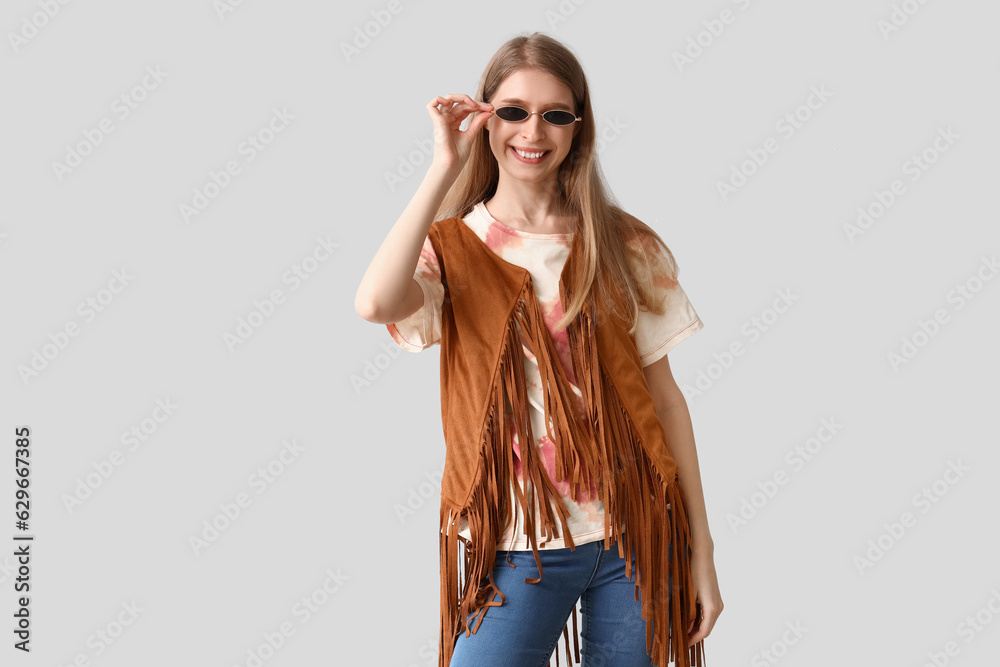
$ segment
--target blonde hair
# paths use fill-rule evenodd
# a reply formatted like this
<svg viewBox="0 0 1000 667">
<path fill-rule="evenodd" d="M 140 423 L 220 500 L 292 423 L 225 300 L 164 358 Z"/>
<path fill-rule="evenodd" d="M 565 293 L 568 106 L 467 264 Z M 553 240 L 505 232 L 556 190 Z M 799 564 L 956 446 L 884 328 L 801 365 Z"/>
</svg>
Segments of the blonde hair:
<svg viewBox="0 0 1000 667">
<path fill-rule="evenodd" d="M 582 117 L 581 126 L 572 142 L 570 151 L 559 168 L 556 188 L 564 210 L 578 219 L 574 233 L 580 237 L 582 251 L 572 279 L 577 288 L 569 304 L 563 304 L 564 315 L 554 326 L 562 329 L 577 316 L 597 282 L 599 301 L 630 324 L 630 334 L 635 332 L 639 307 L 657 314 L 663 314 L 662 289 L 675 284 L 678 267 L 670 250 L 654 230 L 621 208 L 607 185 L 596 155 L 596 131 L 587 81 L 579 61 L 565 45 L 544 33 L 535 32 L 516 36 L 502 45 L 487 64 L 476 90 L 476 101 L 489 102 L 503 81 L 515 71 L 532 69 L 545 72 L 565 83 L 572 92 L 576 115 Z M 497 188 L 499 169 L 484 128 L 474 139 L 470 157 L 438 209 L 437 220 L 466 216 L 476 204 L 492 197 Z M 670 265 L 665 267 L 648 261 L 644 256 L 651 247 L 649 243 L 660 244 Z M 628 313 L 617 312 L 614 299 L 606 299 L 613 284 L 628 308 Z"/>
</svg>

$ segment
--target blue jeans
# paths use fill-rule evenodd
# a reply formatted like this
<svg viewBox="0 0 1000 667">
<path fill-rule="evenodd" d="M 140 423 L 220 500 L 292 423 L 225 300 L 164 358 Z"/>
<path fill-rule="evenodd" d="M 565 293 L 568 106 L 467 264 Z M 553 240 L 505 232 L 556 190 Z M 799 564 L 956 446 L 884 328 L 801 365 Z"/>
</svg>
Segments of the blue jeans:
<svg viewBox="0 0 1000 667">
<path fill-rule="evenodd" d="M 526 584 L 524 578 L 537 578 L 539 574 L 532 552 L 497 550 L 492 572 L 494 581 L 507 599 L 499 606 L 488 608 L 476 633 L 468 635 L 463 631 L 457 639 L 450 667 L 543 667 L 549 663 L 572 611 L 579 599 L 581 606 L 581 658 L 583 667 L 651 667 L 652 663 L 646 651 L 646 622 L 641 616 L 641 603 L 635 600 L 636 571 L 633 546 L 632 580 L 625 577 L 625 559 L 618 556 L 618 545 L 614 540 L 606 551 L 602 539 L 571 548 L 538 549 L 543 571 L 539 583 Z M 515 568 L 507 563 L 508 554 Z M 497 592 L 493 600 L 501 600 Z"/>
</svg>

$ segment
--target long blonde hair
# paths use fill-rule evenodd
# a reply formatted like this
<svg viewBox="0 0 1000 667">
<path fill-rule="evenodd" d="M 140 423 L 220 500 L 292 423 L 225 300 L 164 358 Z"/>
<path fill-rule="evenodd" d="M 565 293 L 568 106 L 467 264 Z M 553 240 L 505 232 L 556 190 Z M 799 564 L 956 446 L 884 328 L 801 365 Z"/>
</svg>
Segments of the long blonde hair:
<svg viewBox="0 0 1000 667">
<path fill-rule="evenodd" d="M 557 179 L 558 194 L 564 210 L 577 218 L 575 233 L 579 235 L 582 251 L 571 280 L 577 286 L 569 304 L 563 304 L 564 315 L 553 327 L 563 328 L 576 317 L 588 298 L 596 280 L 599 296 L 608 297 L 609 280 L 617 289 L 628 309 L 627 313 L 617 312 L 615 305 L 605 305 L 616 311 L 616 315 L 630 323 L 630 333 L 635 331 L 639 306 L 656 314 L 663 314 L 663 270 L 658 271 L 643 257 L 649 242 L 660 244 L 669 262 L 666 286 L 676 279 L 678 267 L 671 252 L 655 230 L 622 209 L 608 187 L 598 161 L 595 147 L 596 131 L 587 81 L 579 61 L 565 45 L 543 32 L 516 36 L 502 45 L 487 64 L 476 91 L 476 101 L 489 102 L 503 81 L 515 71 L 530 69 L 543 71 L 565 83 L 572 92 L 576 115 L 582 116 L 581 127 L 572 142 L 570 151 L 560 166 Z M 437 220 L 466 216 L 476 204 L 492 197 L 498 185 L 499 169 L 484 128 L 474 138 L 470 157 L 437 211 Z M 597 303 L 614 304 L 615 299 L 601 298 Z"/>
</svg>

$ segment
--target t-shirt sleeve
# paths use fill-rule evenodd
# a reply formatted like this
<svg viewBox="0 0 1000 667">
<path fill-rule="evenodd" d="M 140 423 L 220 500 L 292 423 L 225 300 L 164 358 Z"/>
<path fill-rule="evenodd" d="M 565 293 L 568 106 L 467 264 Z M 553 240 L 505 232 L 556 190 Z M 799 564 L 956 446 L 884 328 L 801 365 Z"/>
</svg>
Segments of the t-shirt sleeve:
<svg viewBox="0 0 1000 667">
<path fill-rule="evenodd" d="M 425 239 L 413 277 L 419 285 L 423 293 L 424 299 L 423 306 L 406 318 L 397 322 L 386 324 L 387 330 L 397 344 L 407 351 L 418 352 L 441 342 L 441 315 L 445 292 L 436 253 L 428 235 Z"/>
<path fill-rule="evenodd" d="M 653 237 L 647 234 L 642 236 L 640 246 L 653 282 L 664 305 L 664 312 L 661 316 L 640 307 L 635 335 L 636 344 L 642 365 L 647 366 L 659 360 L 682 341 L 702 329 L 704 325 L 677 279 L 677 268 L 663 246 Z"/>
</svg>

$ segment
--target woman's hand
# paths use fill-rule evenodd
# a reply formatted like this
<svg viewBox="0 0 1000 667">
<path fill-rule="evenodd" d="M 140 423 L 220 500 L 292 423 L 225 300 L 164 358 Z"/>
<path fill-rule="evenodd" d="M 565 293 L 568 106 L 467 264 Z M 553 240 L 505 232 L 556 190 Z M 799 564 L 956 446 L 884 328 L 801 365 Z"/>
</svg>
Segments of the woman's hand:
<svg viewBox="0 0 1000 667">
<path fill-rule="evenodd" d="M 435 141 L 433 161 L 447 169 L 459 171 L 463 168 L 469 157 L 473 140 L 493 112 L 493 105 L 476 102 L 466 94 L 437 96 L 426 106 L 433 120 Z M 472 113 L 477 113 L 465 131 L 459 129 L 463 120 Z"/>
<path fill-rule="evenodd" d="M 690 646 L 707 637 L 711 632 L 724 607 L 720 591 L 712 553 L 695 550 L 692 555 L 691 566 L 692 581 L 697 602 L 700 608 L 701 615 L 699 619 L 693 621 L 688 629 L 688 645 Z"/>
</svg>

